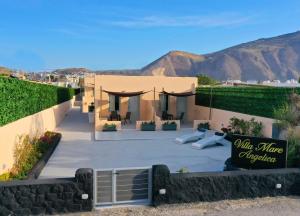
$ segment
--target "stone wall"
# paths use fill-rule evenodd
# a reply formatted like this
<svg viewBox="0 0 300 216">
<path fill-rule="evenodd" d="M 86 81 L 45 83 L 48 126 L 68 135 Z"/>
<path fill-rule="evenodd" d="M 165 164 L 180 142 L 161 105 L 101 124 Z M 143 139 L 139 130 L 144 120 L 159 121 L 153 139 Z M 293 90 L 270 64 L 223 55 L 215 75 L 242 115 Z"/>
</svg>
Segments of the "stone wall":
<svg viewBox="0 0 300 216">
<path fill-rule="evenodd" d="M 93 169 L 80 169 L 76 171 L 75 178 L 57 179 L 31 180 L 4 182 L 0 183 L 0 216 L 13 215 L 25 215 L 50 214 L 74 212 L 87 211 L 91 211 L 93 207 Z M 88 199 L 82 199 L 82 194 L 88 194 Z"/>
<path fill-rule="evenodd" d="M 153 178 L 152 182 L 153 198 L 153 205 L 156 206 L 163 204 L 182 203 L 205 201 L 215 201 L 229 199 L 239 199 L 272 196 L 300 195 L 300 169 L 282 169 L 235 171 L 208 173 L 197 173 L 171 174 L 167 166 L 163 165 L 153 166 Z M 166 193 L 164 195 L 159 193 L 159 189 L 166 189 Z M 282 188 L 276 188 L 276 184 L 281 184 Z"/>
</svg>

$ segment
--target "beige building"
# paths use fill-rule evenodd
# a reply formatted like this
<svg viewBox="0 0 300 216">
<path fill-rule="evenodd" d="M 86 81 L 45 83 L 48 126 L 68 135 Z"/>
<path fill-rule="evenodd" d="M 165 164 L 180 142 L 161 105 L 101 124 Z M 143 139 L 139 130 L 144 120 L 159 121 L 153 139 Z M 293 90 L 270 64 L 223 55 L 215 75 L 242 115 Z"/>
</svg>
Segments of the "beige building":
<svg viewBox="0 0 300 216">
<path fill-rule="evenodd" d="M 152 76 L 137 76 L 93 75 L 85 78 L 84 82 L 85 86 L 85 91 L 83 99 L 83 103 L 82 112 L 88 112 L 88 105 L 94 102 L 95 104 L 95 126 L 96 130 L 101 129 L 101 120 L 108 120 L 112 111 L 117 111 L 121 119 L 125 117 L 127 112 L 131 113 L 131 120 L 133 124 L 137 121 L 155 120 L 161 118 L 164 111 L 177 120 L 183 114 L 183 122 L 193 122 L 196 109 L 194 92 L 197 85 L 197 78 L 193 77 L 174 77 Z"/>
<path fill-rule="evenodd" d="M 85 77 L 84 82 L 85 90 L 82 103 L 82 112 L 88 112 L 88 106 L 94 101 L 95 107 L 95 128 L 96 132 L 102 130 L 102 126 L 106 123 L 112 111 L 116 111 L 123 120 L 127 112 L 131 112 L 131 128 L 139 129 L 140 121 L 156 120 L 157 129 L 160 129 L 163 112 L 165 112 L 177 119 L 184 112 L 183 121 L 176 121 L 180 128 L 182 123 L 187 125 L 196 127 L 199 121 L 209 121 L 213 129 L 219 130 L 224 126 L 228 126 L 231 116 L 248 120 L 253 117 L 257 120 L 262 122 L 264 126 L 264 134 L 267 138 L 272 136 L 272 124 L 275 120 L 256 116 L 248 115 L 224 110 L 212 109 L 205 107 L 195 105 L 195 96 L 193 95 L 197 86 L 197 78 L 193 77 L 175 77 L 153 76 L 131 76 L 109 75 L 92 75 Z M 115 120 L 110 122 L 116 124 L 118 130 L 128 127 L 128 125 L 122 125 L 120 120 Z"/>
<path fill-rule="evenodd" d="M 82 112 L 87 113 L 88 111 L 88 107 L 93 101 L 94 103 L 94 83 L 95 79 L 93 74 L 91 75 L 87 75 L 85 76 L 83 86 L 84 84 L 84 94 L 82 98 Z"/>
</svg>

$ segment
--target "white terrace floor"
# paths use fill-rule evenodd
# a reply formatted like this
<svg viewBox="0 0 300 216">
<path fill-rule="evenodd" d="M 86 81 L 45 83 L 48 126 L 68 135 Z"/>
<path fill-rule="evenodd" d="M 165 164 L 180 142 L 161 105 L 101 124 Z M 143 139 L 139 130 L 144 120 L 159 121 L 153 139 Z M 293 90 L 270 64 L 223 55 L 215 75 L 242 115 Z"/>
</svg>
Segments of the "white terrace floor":
<svg viewBox="0 0 300 216">
<path fill-rule="evenodd" d="M 222 171 L 225 161 L 230 155 L 230 147 L 219 146 L 207 148 L 203 150 L 198 150 L 191 148 L 191 144 L 179 145 L 174 143 L 174 138 L 183 134 L 192 132 L 192 129 L 185 128 L 175 132 L 173 131 L 168 132 L 162 131 L 144 132 L 133 130 L 125 130 L 121 133 L 126 135 L 126 140 L 116 132 L 106 132 L 108 137 L 115 134 L 119 140 L 94 141 L 93 136 L 92 127 L 88 122 L 87 114 L 81 114 L 79 107 L 75 107 L 69 113 L 57 130 L 62 133 L 62 139 L 45 167 L 42 171 L 40 178 L 57 177 L 73 177 L 77 168 L 94 168 L 98 169 L 132 167 L 142 167 L 151 166 L 155 164 L 165 164 L 170 168 L 171 172 L 175 172 L 181 168 L 186 167 L 190 171 Z M 138 137 L 146 139 L 130 139 L 130 137 Z"/>
</svg>

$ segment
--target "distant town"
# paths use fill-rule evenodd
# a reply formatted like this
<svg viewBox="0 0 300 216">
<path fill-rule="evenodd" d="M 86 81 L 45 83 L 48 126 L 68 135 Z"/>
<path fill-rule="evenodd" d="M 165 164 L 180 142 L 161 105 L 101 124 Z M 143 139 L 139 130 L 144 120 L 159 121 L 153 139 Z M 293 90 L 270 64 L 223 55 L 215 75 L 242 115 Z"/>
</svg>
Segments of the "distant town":
<svg viewBox="0 0 300 216">
<path fill-rule="evenodd" d="M 59 69 L 51 71 L 35 72 L 28 72 L 21 70 L 17 70 L 9 69 L 4 67 L 0 67 L 0 75 L 4 75 L 16 78 L 22 80 L 27 80 L 37 82 L 45 83 L 57 86 L 64 87 L 78 88 L 83 86 L 82 82 L 84 77 L 93 74 L 119 75 L 133 75 L 137 76 L 142 75 L 135 70 L 130 70 L 92 71 L 85 68 L 77 68 Z M 229 80 L 221 80 L 221 85 L 225 86 L 242 85 L 258 85 L 280 87 L 300 87 L 299 80 L 293 79 L 284 80 L 284 81 L 276 79 L 272 80 L 265 80 L 261 81 L 257 80 L 250 80 L 244 81 L 227 79 Z"/>
</svg>

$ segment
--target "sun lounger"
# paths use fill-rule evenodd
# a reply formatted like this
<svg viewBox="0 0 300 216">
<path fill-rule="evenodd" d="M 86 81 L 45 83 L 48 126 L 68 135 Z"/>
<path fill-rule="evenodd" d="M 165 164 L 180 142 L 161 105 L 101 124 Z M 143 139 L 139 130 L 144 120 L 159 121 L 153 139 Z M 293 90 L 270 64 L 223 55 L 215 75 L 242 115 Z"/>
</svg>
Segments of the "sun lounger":
<svg viewBox="0 0 300 216">
<path fill-rule="evenodd" d="M 207 137 L 204 138 L 196 142 L 192 143 L 192 147 L 198 149 L 202 149 L 208 146 L 214 145 L 218 143 L 223 144 L 225 144 L 227 140 L 225 140 L 226 133 L 222 133 L 216 132 L 213 136 Z"/>
<path fill-rule="evenodd" d="M 190 142 L 194 142 L 202 138 L 204 138 L 207 130 L 205 129 L 200 129 L 198 130 L 193 133 L 184 135 L 175 139 L 175 142 L 179 144 L 184 144 Z"/>
</svg>

